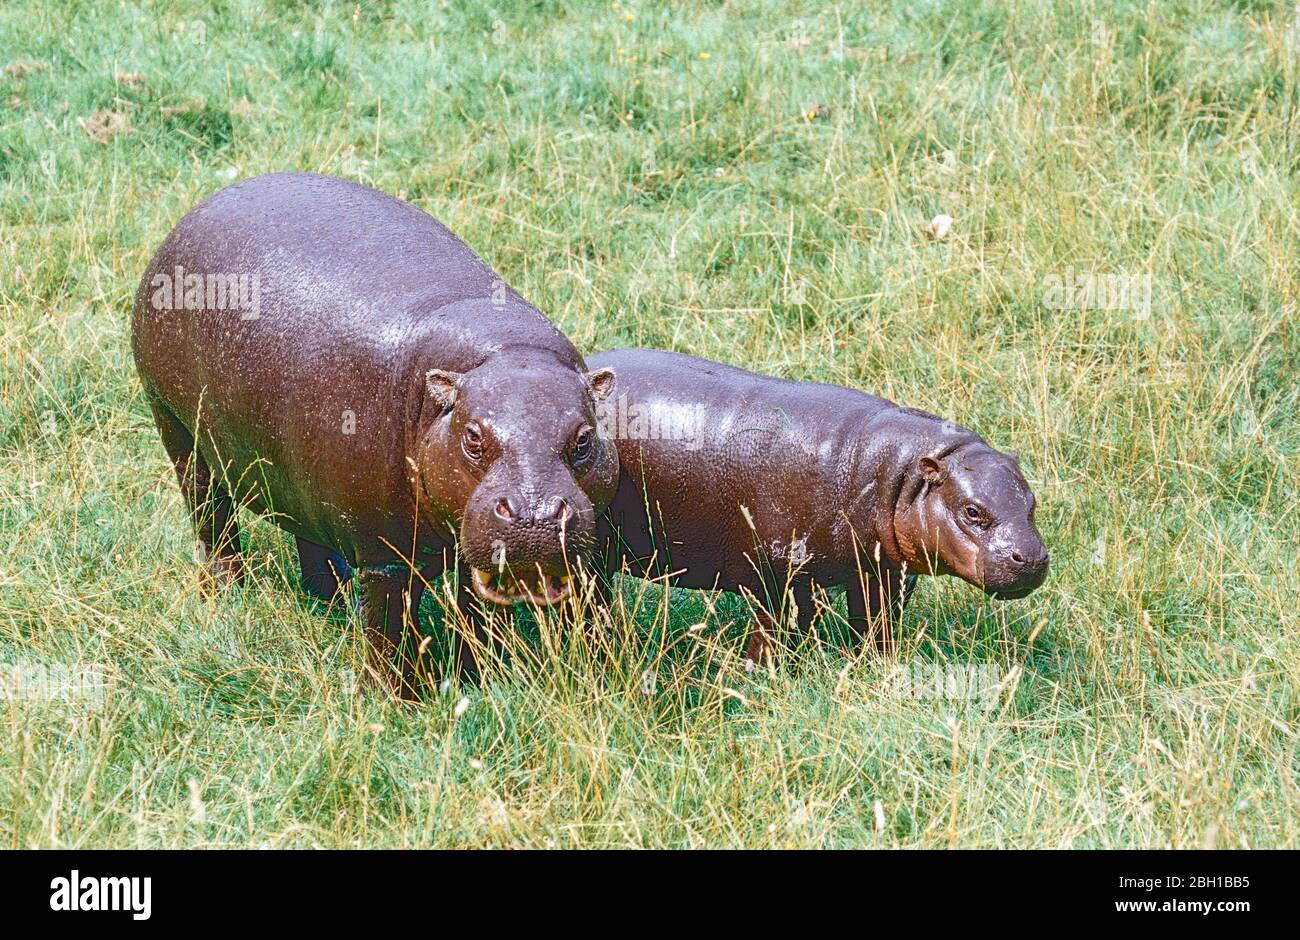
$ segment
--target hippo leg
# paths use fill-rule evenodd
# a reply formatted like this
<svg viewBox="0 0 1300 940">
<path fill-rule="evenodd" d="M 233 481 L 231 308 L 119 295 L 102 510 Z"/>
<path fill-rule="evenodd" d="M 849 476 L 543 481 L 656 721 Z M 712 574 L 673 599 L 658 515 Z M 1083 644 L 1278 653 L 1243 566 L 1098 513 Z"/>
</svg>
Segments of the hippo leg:
<svg viewBox="0 0 1300 940">
<path fill-rule="evenodd" d="M 301 538 L 296 538 L 296 542 L 303 588 L 309 594 L 326 602 L 334 600 L 341 587 L 351 579 L 352 571 L 344 558 L 332 550 Z"/>
<path fill-rule="evenodd" d="M 416 626 L 418 609 L 425 585 L 424 580 L 415 576 L 402 564 L 384 568 L 362 568 L 355 573 L 361 592 L 361 610 L 367 647 L 366 675 L 368 682 L 384 689 L 394 696 L 411 702 L 416 696 L 416 663 L 408 658 L 397 664 L 395 660 L 408 629 L 419 634 Z"/>
<path fill-rule="evenodd" d="M 908 575 L 903 581 L 901 597 L 900 597 L 897 608 L 897 613 L 900 617 L 910 599 L 918 579 L 918 575 Z"/>
<path fill-rule="evenodd" d="M 196 555 L 204 564 L 208 576 L 219 584 L 240 583 L 243 578 L 244 571 L 240 550 L 240 535 L 233 502 L 227 490 L 213 478 L 209 467 L 195 446 L 192 433 L 156 399 L 149 395 L 149 403 L 165 449 L 172 462 L 196 531 Z"/>
<path fill-rule="evenodd" d="M 904 580 L 896 569 L 885 568 L 879 577 L 865 572 L 847 586 L 848 616 L 850 627 L 858 637 L 868 639 L 880 655 L 890 655 L 894 648 L 892 627 L 908 597 L 915 582 L 915 575 Z"/>
<path fill-rule="evenodd" d="M 746 658 L 756 664 L 763 664 L 775 651 L 775 645 L 783 614 L 789 610 L 785 602 L 786 592 L 778 588 L 769 588 L 767 593 L 768 603 L 760 605 L 756 613 L 755 623 L 746 649 Z M 796 639 L 806 636 L 811 627 L 814 610 L 811 583 L 806 580 L 797 580 L 790 585 L 789 594 L 792 598 L 796 613 Z"/>
</svg>

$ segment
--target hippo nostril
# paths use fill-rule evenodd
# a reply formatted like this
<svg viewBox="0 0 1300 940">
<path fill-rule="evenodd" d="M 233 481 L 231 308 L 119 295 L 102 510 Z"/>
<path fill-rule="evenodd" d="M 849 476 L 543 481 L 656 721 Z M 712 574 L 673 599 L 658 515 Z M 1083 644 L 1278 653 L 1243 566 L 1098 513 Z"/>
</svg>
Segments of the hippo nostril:
<svg viewBox="0 0 1300 940">
<path fill-rule="evenodd" d="M 1013 550 L 1010 554 L 1011 560 L 1017 565 L 1022 566 L 1026 564 L 1026 558 L 1019 553 Z"/>
<path fill-rule="evenodd" d="M 495 508 L 495 513 L 500 518 L 508 521 L 512 519 L 516 516 L 516 508 L 511 499 L 507 496 L 503 496 L 498 499 Z"/>
</svg>

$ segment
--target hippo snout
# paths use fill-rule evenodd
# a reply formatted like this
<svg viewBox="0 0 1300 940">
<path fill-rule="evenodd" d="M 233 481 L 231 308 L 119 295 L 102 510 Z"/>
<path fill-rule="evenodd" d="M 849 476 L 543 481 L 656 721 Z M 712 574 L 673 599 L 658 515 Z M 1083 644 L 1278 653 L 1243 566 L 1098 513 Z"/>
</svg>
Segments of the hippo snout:
<svg viewBox="0 0 1300 940">
<path fill-rule="evenodd" d="M 492 506 L 491 518 L 484 523 L 485 533 L 494 541 L 505 545 L 508 563 L 524 562 L 541 565 L 552 574 L 565 573 L 565 547 L 560 542 L 576 541 L 581 544 L 583 539 L 590 536 L 594 515 L 590 501 L 576 488 L 572 493 L 530 499 L 518 493 L 499 493 L 486 499 Z"/>
<path fill-rule="evenodd" d="M 568 497 L 558 496 L 540 502 L 535 511 L 515 494 L 503 493 L 496 498 L 494 513 L 505 526 L 525 525 L 534 522 L 543 525 L 553 525 L 559 528 L 565 527 L 574 514 Z"/>
<path fill-rule="evenodd" d="M 554 481 L 550 487 L 538 485 L 527 488 L 498 481 L 494 486 L 486 478 L 470 499 L 462 522 L 461 549 L 472 574 L 474 591 L 483 599 L 500 605 L 521 602 L 548 605 L 567 597 L 578 560 L 589 553 L 594 544 L 595 511 L 588 497 L 573 483 Z"/>
<path fill-rule="evenodd" d="M 998 599 L 1017 599 L 1026 596 L 1042 584 L 1046 577 L 1050 562 L 1050 555 L 1040 539 L 1035 538 L 1024 544 L 1008 549 L 995 567 L 985 566 L 985 586 L 988 593 Z"/>
</svg>

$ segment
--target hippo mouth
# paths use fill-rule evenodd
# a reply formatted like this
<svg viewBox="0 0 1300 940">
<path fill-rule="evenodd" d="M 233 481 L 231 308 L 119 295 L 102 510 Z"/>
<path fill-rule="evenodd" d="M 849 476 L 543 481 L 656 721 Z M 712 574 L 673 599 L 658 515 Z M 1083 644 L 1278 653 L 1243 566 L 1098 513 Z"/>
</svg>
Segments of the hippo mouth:
<svg viewBox="0 0 1300 940">
<path fill-rule="evenodd" d="M 493 572 L 473 567 L 470 574 L 474 592 L 482 599 L 498 605 L 512 605 L 518 603 L 525 603 L 538 606 L 552 606 L 571 594 L 571 578 L 567 576 L 555 576 L 537 572 L 522 575 L 509 572 Z"/>
<path fill-rule="evenodd" d="M 987 592 L 993 598 L 999 600 L 1011 600 L 1022 599 L 1035 591 L 1037 585 L 1024 587 L 1000 589 L 991 590 Z"/>
<path fill-rule="evenodd" d="M 985 587 L 986 593 L 997 600 L 1011 600 L 1022 599 L 1035 591 L 1042 583 L 1044 579 L 1041 575 L 1031 576 L 999 587 Z"/>
</svg>

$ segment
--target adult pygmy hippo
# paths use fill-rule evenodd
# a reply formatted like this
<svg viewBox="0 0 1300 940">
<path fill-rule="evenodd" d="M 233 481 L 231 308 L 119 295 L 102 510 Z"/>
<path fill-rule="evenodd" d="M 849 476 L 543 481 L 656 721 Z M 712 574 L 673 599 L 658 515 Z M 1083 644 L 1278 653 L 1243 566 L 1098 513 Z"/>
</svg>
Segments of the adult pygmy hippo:
<svg viewBox="0 0 1300 940">
<path fill-rule="evenodd" d="M 800 630 L 809 627 L 813 611 L 811 585 L 847 587 L 849 622 L 861 636 L 872 632 L 881 651 L 890 649 L 890 619 L 904 604 L 912 574 L 953 574 L 1000 598 L 1022 598 L 1044 581 L 1050 557 L 1034 525 L 1035 501 L 1014 455 L 999 453 L 977 435 L 940 418 L 844 387 L 779 380 L 691 356 L 651 350 L 621 350 L 592 357 L 592 366 L 617 370 L 620 393 L 599 408 L 602 430 L 617 440 L 622 470 L 617 493 L 599 527 L 607 574 L 621 570 L 686 587 L 751 592 L 761 603 L 760 619 L 749 646 L 750 659 L 760 660 L 780 618 L 787 587 L 792 590 Z"/>
<path fill-rule="evenodd" d="M 411 669 L 399 684 L 392 665 L 406 622 L 412 621 L 425 583 L 442 573 L 456 541 L 460 551 L 460 606 L 473 620 L 478 600 L 505 605 L 521 599 L 545 606 L 566 597 L 572 566 L 593 549 L 595 518 L 614 493 L 618 470 L 615 447 L 595 432 L 594 404 L 615 388 L 611 370 L 589 371 L 573 344 L 445 227 L 412 205 L 360 185 L 318 174 L 260 176 L 222 190 L 190 211 L 167 237 L 141 279 L 133 313 L 133 350 L 144 390 L 190 509 L 209 571 L 224 581 L 242 576 L 236 503 L 268 515 L 297 538 L 306 581 L 328 596 L 347 562 L 357 570 L 370 653 L 367 672 L 410 694 Z M 461 667 L 474 668 L 462 644 Z"/>
</svg>

